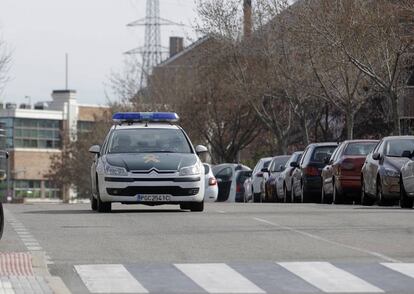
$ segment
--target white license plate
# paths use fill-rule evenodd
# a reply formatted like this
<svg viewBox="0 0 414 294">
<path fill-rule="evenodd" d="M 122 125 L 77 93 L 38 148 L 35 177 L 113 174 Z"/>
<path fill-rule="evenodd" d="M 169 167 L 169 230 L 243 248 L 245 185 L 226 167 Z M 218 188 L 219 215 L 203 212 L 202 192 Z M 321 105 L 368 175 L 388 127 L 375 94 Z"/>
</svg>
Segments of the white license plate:
<svg viewBox="0 0 414 294">
<path fill-rule="evenodd" d="M 171 200 L 171 196 L 169 195 L 154 195 L 156 194 L 145 195 L 141 194 L 143 195 L 137 195 L 137 197 L 138 201 L 143 202 L 170 202 Z"/>
</svg>

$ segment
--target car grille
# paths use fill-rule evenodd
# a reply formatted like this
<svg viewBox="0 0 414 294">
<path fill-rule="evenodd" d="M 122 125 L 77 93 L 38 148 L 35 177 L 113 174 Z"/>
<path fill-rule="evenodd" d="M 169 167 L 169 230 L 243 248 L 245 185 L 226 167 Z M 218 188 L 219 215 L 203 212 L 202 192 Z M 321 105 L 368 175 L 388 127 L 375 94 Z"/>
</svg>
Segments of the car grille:
<svg viewBox="0 0 414 294">
<path fill-rule="evenodd" d="M 154 194 L 178 196 L 192 196 L 198 194 L 200 188 L 183 188 L 176 186 L 165 186 L 161 187 L 157 186 L 139 187 L 132 186 L 123 189 L 113 188 L 107 188 L 107 193 L 112 196 L 129 196 L 133 197 L 139 194 Z"/>
</svg>

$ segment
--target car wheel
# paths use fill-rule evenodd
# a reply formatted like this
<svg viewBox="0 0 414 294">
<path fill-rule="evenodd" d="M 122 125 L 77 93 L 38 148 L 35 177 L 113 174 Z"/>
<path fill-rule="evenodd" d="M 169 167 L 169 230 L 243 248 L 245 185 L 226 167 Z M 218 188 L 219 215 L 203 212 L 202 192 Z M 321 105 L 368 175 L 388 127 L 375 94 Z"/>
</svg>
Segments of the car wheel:
<svg viewBox="0 0 414 294">
<path fill-rule="evenodd" d="M 344 204 L 344 195 L 338 191 L 337 187 L 336 186 L 334 180 L 333 182 L 333 194 L 332 199 L 333 197 L 333 203 L 336 204 Z"/>
<path fill-rule="evenodd" d="M 260 202 L 261 194 L 262 193 L 253 193 L 253 202 L 256 202 L 254 203 L 259 202 Z"/>
<path fill-rule="evenodd" d="M 288 193 L 285 183 L 283 186 L 283 192 L 284 202 L 287 203 L 292 202 L 291 199 L 291 195 L 288 195 Z"/>
<path fill-rule="evenodd" d="M 202 212 L 204 209 L 204 201 L 202 202 L 198 202 L 192 203 L 189 205 L 190 207 L 191 212 Z"/>
<path fill-rule="evenodd" d="M 328 194 L 325 193 L 325 190 L 323 186 L 322 185 L 321 199 L 321 203 L 324 204 L 332 204 L 332 202 Z"/>
<path fill-rule="evenodd" d="M 301 187 L 301 203 L 308 203 L 309 201 L 307 193 L 305 191 L 304 185 L 302 182 Z"/>
<path fill-rule="evenodd" d="M 384 197 L 383 190 L 380 178 L 378 178 L 377 181 L 377 193 L 378 205 L 381 206 L 389 206 L 393 204 L 393 201 L 385 199 Z"/>
<path fill-rule="evenodd" d="M 361 184 L 361 205 L 366 206 L 372 206 L 374 204 L 375 200 L 370 197 L 369 196 L 366 192 L 364 179 L 362 177 Z"/>
<path fill-rule="evenodd" d="M 94 211 L 98 210 L 97 209 L 97 204 L 98 206 L 97 202 L 97 199 L 93 196 L 95 195 L 91 195 L 91 200 L 90 198 L 91 205 L 91 209 Z"/>
<path fill-rule="evenodd" d="M 404 187 L 402 180 L 400 180 L 401 185 L 400 192 L 401 196 L 400 197 L 400 207 L 402 208 L 406 208 L 410 209 L 413 208 L 414 204 L 414 198 L 408 196 Z"/>
<path fill-rule="evenodd" d="M 111 204 L 113 203 L 109 202 L 103 202 L 100 197 L 99 188 L 97 190 L 97 208 L 97 212 L 102 213 L 110 213 L 112 209 Z M 97 187 L 99 187 L 98 185 Z"/>
</svg>

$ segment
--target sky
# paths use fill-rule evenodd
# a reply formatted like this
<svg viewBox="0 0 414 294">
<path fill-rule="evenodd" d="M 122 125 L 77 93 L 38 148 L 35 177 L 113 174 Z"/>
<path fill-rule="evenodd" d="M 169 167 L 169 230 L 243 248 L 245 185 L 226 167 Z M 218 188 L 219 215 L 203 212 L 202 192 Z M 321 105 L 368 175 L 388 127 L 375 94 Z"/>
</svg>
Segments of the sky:
<svg viewBox="0 0 414 294">
<path fill-rule="evenodd" d="M 105 92 L 109 92 L 108 82 L 111 71 L 122 71 L 123 52 L 143 45 L 144 35 L 144 27 L 129 28 L 125 25 L 144 16 L 146 0 L 0 0 L 0 38 L 6 42 L 12 52 L 12 61 L 10 73 L 10 81 L 0 95 L 0 101 L 22 103 L 29 102 L 29 96 L 32 103 L 51 100 L 50 95 L 53 89 L 65 89 L 65 54 L 69 53 L 69 88 L 78 91 L 78 103 L 91 104 L 103 104 L 107 102 Z M 166 26 L 162 30 L 162 44 L 168 47 L 168 37 L 172 35 L 186 37 L 186 46 L 195 36 L 191 27 L 196 17 L 194 0 L 160 0 L 161 17 L 186 25 L 179 27 Z"/>
</svg>

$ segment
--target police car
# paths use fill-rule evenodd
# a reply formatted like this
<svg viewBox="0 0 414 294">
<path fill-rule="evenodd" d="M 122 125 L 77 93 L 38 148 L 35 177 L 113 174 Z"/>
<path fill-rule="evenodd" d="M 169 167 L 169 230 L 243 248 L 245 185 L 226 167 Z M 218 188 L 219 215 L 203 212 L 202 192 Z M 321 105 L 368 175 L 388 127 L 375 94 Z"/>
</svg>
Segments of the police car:
<svg viewBox="0 0 414 294">
<path fill-rule="evenodd" d="M 89 151 L 96 155 L 91 168 L 91 179 L 92 185 L 91 208 L 99 212 L 111 212 L 111 203 L 155 205 L 171 204 L 180 205 L 181 209 L 196 211 L 203 211 L 205 187 L 204 174 L 204 167 L 197 154 L 207 152 L 207 148 L 201 145 L 194 147 L 183 129 L 175 124 L 179 119 L 177 113 L 156 113 L 139 112 L 135 113 L 117 113 L 113 115 L 114 124 L 108 134 L 102 146 L 96 145 L 91 147 Z"/>
</svg>

